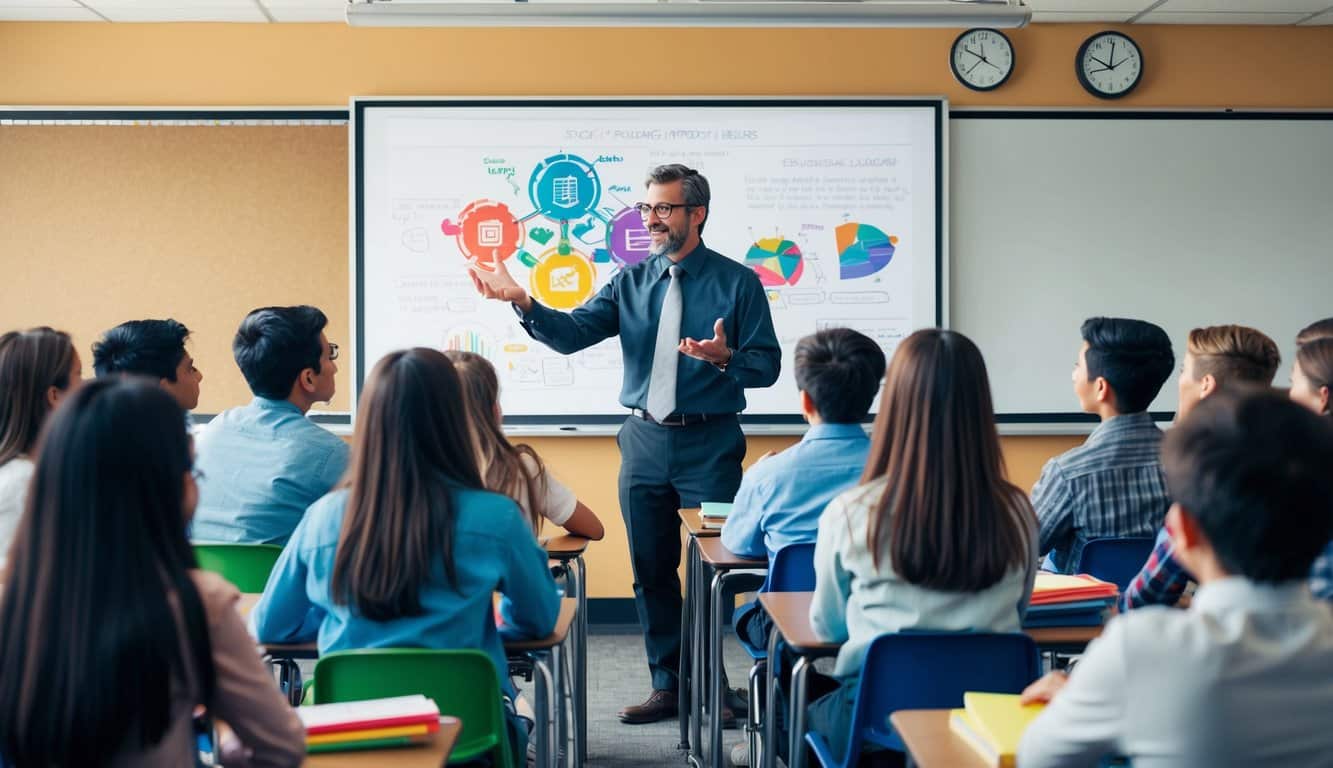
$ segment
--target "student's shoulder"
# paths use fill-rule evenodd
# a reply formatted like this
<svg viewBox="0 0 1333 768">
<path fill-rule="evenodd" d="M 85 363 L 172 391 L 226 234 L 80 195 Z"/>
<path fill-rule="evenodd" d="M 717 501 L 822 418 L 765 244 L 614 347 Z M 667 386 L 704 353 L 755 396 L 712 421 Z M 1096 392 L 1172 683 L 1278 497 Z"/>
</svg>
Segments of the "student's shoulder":
<svg viewBox="0 0 1333 768">
<path fill-rule="evenodd" d="M 488 537 L 506 538 L 519 528 L 531 535 L 531 530 L 516 501 L 509 497 L 489 490 L 466 488 L 455 490 L 456 514 L 460 530 L 466 533 Z"/>
<path fill-rule="evenodd" d="M 240 596 L 238 588 L 216 573 L 195 569 L 191 569 L 189 575 L 201 602 L 210 626 L 215 626 L 219 620 L 235 612 L 235 606 Z"/>
<path fill-rule="evenodd" d="M 299 529 L 294 538 L 299 534 L 299 541 L 293 541 L 292 545 L 307 548 L 332 544 L 336 546 L 340 533 L 350 491 L 346 488 L 336 488 L 313 502 L 305 512 Z"/>
<path fill-rule="evenodd" d="M 35 464 L 27 458 L 17 457 L 0 466 L 0 493 L 8 494 L 26 486 L 35 470 Z"/>
<path fill-rule="evenodd" d="M 839 516 L 851 523 L 867 520 L 870 510 L 878 505 L 887 487 L 887 477 L 878 477 L 866 483 L 857 485 L 839 494 L 830 502 L 825 511 L 824 516 Z"/>
</svg>

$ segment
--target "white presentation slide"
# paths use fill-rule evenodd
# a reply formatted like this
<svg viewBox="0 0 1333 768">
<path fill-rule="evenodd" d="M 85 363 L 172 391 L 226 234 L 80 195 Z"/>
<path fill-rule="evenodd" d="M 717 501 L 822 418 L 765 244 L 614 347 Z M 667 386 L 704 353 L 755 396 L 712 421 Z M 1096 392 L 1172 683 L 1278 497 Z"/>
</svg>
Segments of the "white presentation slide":
<svg viewBox="0 0 1333 768">
<path fill-rule="evenodd" d="M 732 102 L 392 102 L 358 101 L 355 155 L 361 236 L 354 262 L 363 378 L 380 355 L 409 345 L 475 351 L 492 360 L 501 377 L 503 411 L 514 423 L 558 416 L 573 424 L 621 416 L 622 352 L 618 337 L 564 356 L 527 337 L 510 305 L 481 299 L 469 278 L 468 265 L 500 260 L 535 299 L 558 310 L 576 310 L 618 273 L 649 258 L 649 237 L 634 204 L 644 199 L 646 174 L 656 164 L 683 163 L 706 175 L 713 193 L 703 238 L 706 246 L 753 269 L 765 287 L 784 358 L 781 378 L 771 388 L 747 390 L 747 416 L 794 422 L 799 410 L 791 358 L 798 339 L 819 329 L 847 325 L 871 335 L 889 354 L 911 330 L 939 324 L 942 201 L 939 137 L 944 106 L 939 102 L 845 101 Z"/>
</svg>

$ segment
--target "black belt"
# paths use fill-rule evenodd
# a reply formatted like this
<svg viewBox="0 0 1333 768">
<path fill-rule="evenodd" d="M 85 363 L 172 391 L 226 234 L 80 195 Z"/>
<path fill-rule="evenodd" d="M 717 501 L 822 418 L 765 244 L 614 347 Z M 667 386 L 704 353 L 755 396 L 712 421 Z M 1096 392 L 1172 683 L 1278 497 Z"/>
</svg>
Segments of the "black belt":
<svg viewBox="0 0 1333 768">
<path fill-rule="evenodd" d="M 737 420 L 737 415 L 732 413 L 718 414 L 674 414 L 664 420 L 655 419 L 645 410 L 634 407 L 631 411 L 632 415 L 654 424 L 672 427 L 685 427 L 707 422 L 720 422 L 733 421 Z"/>
</svg>

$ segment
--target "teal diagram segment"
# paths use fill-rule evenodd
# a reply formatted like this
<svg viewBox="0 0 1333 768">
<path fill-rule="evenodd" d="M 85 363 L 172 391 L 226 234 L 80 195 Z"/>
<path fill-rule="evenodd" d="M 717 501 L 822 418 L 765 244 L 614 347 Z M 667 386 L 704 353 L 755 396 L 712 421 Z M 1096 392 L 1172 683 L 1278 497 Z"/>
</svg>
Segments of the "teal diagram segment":
<svg viewBox="0 0 1333 768">
<path fill-rule="evenodd" d="M 593 165 L 580 156 L 567 153 L 559 153 L 546 158 L 535 166 L 529 182 L 529 196 L 533 206 L 539 214 L 549 219 L 560 221 L 577 220 L 597 211 L 602 192 L 601 181 Z"/>
</svg>

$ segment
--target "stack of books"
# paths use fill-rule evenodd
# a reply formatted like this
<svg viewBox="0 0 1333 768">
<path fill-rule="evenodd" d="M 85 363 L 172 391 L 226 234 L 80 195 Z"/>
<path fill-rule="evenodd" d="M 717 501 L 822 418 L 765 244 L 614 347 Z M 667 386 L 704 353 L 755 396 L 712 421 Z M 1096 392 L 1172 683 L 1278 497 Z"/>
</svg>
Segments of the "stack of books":
<svg viewBox="0 0 1333 768">
<path fill-rule="evenodd" d="M 720 530 L 724 525 L 733 505 L 729 502 L 702 502 L 700 512 L 701 528 L 706 529 L 713 529 Z"/>
<path fill-rule="evenodd" d="M 1031 722 L 1044 708 L 1043 704 L 1026 705 L 1019 704 L 1019 695 L 969 692 L 964 694 L 964 708 L 952 710 L 950 716 L 950 730 L 975 750 L 992 768 L 1013 768 L 1019 743 L 1023 733 Z"/>
<path fill-rule="evenodd" d="M 296 711 L 306 729 L 307 750 L 311 753 L 346 750 L 371 749 L 412 745 L 426 742 L 440 729 L 440 713 L 434 701 L 422 695 L 408 696 L 298 707 Z"/>
<path fill-rule="evenodd" d="M 1031 601 L 1023 622 L 1024 628 L 1098 626 L 1104 623 L 1108 610 L 1114 605 L 1119 593 L 1115 585 L 1085 574 L 1065 575 L 1043 572 L 1037 574 Z"/>
</svg>

